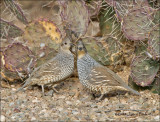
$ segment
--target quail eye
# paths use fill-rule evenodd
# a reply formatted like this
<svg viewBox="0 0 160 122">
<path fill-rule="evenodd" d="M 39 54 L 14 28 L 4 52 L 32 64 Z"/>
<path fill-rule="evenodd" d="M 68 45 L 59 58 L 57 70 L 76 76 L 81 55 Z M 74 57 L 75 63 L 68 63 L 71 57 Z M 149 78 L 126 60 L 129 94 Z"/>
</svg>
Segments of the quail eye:
<svg viewBox="0 0 160 122">
<path fill-rule="evenodd" d="M 81 52 L 82 48 L 82 47 L 80 47 L 79 49 Z"/>
<path fill-rule="evenodd" d="M 67 45 L 66 41 L 64 44 Z"/>
</svg>

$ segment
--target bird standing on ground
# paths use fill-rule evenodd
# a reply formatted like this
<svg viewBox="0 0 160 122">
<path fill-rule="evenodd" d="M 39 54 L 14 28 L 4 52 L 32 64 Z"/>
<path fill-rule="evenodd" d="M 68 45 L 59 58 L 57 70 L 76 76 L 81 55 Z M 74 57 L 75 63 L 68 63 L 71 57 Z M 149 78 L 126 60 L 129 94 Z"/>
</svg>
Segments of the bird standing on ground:
<svg viewBox="0 0 160 122">
<path fill-rule="evenodd" d="M 16 91 L 16 93 L 21 90 L 25 87 L 36 84 L 41 86 L 42 88 L 42 92 L 44 97 L 44 85 L 56 84 L 57 83 L 65 79 L 71 75 L 73 73 L 74 69 L 74 57 L 70 50 L 72 46 L 71 40 L 66 37 L 65 37 L 59 48 L 59 51 L 57 55 L 53 58 L 44 64 L 36 68 L 33 71 L 29 77 L 26 81 L 24 85 Z"/>
<path fill-rule="evenodd" d="M 100 100 L 103 98 L 104 94 L 108 93 L 111 91 L 113 91 L 118 89 L 122 90 L 120 89 L 126 90 L 126 89 L 137 95 L 140 95 L 140 93 L 139 93 L 128 86 L 119 76 L 109 69 L 103 66 L 97 62 L 88 54 L 86 49 L 82 41 L 80 40 L 79 39 L 77 46 L 77 55 L 78 57 L 77 62 L 78 74 L 80 82 L 87 88 L 92 91 L 96 92 L 100 92 L 101 94 L 100 98 L 98 99 Z"/>
</svg>

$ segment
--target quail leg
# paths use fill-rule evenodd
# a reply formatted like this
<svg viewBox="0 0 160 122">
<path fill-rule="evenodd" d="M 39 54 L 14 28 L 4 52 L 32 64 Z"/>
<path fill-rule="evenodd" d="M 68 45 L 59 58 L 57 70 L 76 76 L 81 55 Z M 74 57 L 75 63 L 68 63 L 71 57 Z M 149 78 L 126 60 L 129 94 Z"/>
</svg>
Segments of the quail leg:
<svg viewBox="0 0 160 122">
<path fill-rule="evenodd" d="M 54 91 L 55 92 L 58 93 L 58 90 L 57 92 L 56 88 L 53 87 L 52 90 L 52 98 L 53 96 Z"/>
<path fill-rule="evenodd" d="M 104 94 L 100 94 L 102 95 L 95 101 L 99 102 L 102 101 L 103 97 L 104 99 Z"/>
</svg>

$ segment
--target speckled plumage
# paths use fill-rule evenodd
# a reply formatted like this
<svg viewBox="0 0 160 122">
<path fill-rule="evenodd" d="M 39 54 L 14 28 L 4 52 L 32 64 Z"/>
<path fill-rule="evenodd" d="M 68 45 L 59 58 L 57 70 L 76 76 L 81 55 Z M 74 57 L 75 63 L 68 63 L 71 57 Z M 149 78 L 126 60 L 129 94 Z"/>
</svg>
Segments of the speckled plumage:
<svg viewBox="0 0 160 122">
<path fill-rule="evenodd" d="M 44 85 L 47 85 L 54 84 L 63 80 L 68 77 L 73 73 L 74 67 L 74 57 L 72 53 L 70 52 L 71 44 L 70 40 L 67 38 L 65 38 L 62 43 L 59 49 L 59 51 L 57 55 L 53 58 L 44 64 L 43 64 L 35 69 L 31 74 L 29 78 L 28 78 L 23 86 L 15 92 L 21 91 L 20 90 L 27 86 L 31 85 L 35 85 L 35 84 L 43 86 L 42 87 L 42 91 L 44 95 Z"/>
<path fill-rule="evenodd" d="M 87 88 L 92 91 L 99 92 L 103 95 L 113 90 L 121 89 L 125 89 L 130 91 L 134 93 L 135 94 L 140 95 L 139 93 L 128 86 L 119 76 L 109 69 L 103 66 L 97 62 L 88 54 L 86 49 L 82 41 L 80 40 L 77 47 L 78 47 L 77 51 L 78 57 L 77 62 L 78 74 L 80 82 Z"/>
</svg>

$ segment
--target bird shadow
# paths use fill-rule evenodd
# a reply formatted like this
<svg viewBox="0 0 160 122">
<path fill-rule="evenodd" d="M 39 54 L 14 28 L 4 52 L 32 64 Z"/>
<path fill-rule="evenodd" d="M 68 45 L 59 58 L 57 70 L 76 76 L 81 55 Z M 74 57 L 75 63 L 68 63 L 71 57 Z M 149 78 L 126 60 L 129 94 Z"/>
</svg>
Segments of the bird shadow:
<svg viewBox="0 0 160 122">
<path fill-rule="evenodd" d="M 121 95 L 126 95 L 124 94 L 128 93 L 128 91 L 116 90 L 118 91 L 114 91 L 104 94 L 102 98 L 100 99 L 99 99 L 101 96 L 100 92 L 99 94 L 92 94 L 95 101 L 98 102 L 102 101 L 107 98 L 109 99 L 110 98 L 118 96 L 119 97 Z"/>
</svg>

